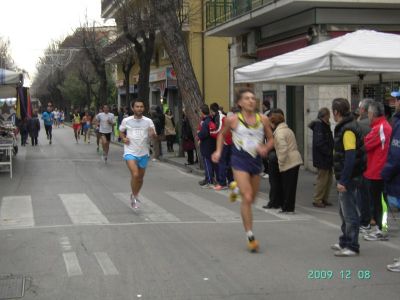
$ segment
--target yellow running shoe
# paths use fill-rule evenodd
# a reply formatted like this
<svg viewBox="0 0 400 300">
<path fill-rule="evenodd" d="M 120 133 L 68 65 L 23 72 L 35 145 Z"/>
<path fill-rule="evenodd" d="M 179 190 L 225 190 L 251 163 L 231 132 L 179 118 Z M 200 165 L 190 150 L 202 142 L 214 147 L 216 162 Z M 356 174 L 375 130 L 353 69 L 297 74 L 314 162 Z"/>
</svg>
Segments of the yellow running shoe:
<svg viewBox="0 0 400 300">
<path fill-rule="evenodd" d="M 251 240 L 248 241 L 248 248 L 250 252 L 254 253 L 258 252 L 259 248 L 259 244 L 257 240 L 253 239 L 253 240 L 249 241 Z"/>
<path fill-rule="evenodd" d="M 229 185 L 231 192 L 229 196 L 230 202 L 235 202 L 238 198 L 240 193 L 239 192 L 239 188 L 237 187 L 237 183 L 236 181 L 232 181 Z"/>
</svg>

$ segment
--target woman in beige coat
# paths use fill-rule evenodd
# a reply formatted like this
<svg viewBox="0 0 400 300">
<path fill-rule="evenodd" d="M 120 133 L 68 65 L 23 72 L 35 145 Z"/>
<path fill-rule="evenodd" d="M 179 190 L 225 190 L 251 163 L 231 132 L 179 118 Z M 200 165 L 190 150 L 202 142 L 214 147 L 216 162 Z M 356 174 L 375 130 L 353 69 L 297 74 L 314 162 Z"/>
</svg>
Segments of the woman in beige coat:
<svg viewBox="0 0 400 300">
<path fill-rule="evenodd" d="M 176 136 L 175 124 L 173 116 L 171 111 L 169 110 L 171 109 L 167 109 L 165 115 L 165 137 L 166 135 L 167 146 L 168 152 L 174 152 L 173 146 Z"/>
<path fill-rule="evenodd" d="M 283 203 L 281 213 L 286 213 L 293 214 L 295 210 L 295 203 L 299 168 L 303 163 L 300 152 L 298 150 L 296 139 L 293 132 L 285 122 L 283 111 L 280 109 L 273 109 L 271 112 L 271 123 L 274 128 L 274 145 L 278 159 L 279 169 L 281 177 L 283 196 Z"/>
</svg>

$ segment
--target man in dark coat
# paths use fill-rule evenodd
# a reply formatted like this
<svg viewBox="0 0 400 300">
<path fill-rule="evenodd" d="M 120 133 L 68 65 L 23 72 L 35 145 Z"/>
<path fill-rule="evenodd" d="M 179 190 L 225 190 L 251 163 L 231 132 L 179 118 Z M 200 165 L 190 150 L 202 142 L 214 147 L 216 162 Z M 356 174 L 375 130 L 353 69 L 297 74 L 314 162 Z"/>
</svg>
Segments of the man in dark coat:
<svg viewBox="0 0 400 300">
<path fill-rule="evenodd" d="M 198 131 L 198 137 L 200 144 L 200 148 L 201 156 L 203 157 L 205 173 L 206 181 L 204 185 L 200 185 L 204 188 L 212 188 L 214 180 L 214 171 L 216 168 L 214 164 L 211 160 L 211 154 L 215 151 L 216 147 L 216 139 L 211 136 L 210 132 L 211 122 L 215 126 L 210 115 L 210 110 L 208 105 L 204 104 L 200 107 L 202 118 Z"/>
<path fill-rule="evenodd" d="M 396 107 L 395 113 L 392 119 L 393 128 L 389 151 L 386 163 L 381 173 L 382 177 L 384 181 L 388 199 L 389 203 L 400 203 L 400 92 L 396 91 L 392 92 L 392 96 L 396 98 L 395 109 Z M 400 263 L 399 261 L 395 263 L 388 265 L 387 268 L 389 271 L 396 272 L 400 272 Z"/>
<path fill-rule="evenodd" d="M 323 208 L 332 205 L 328 200 L 333 178 L 333 153 L 334 143 L 329 121 L 330 117 L 330 112 L 328 108 L 324 107 L 319 110 L 317 119 L 310 123 L 309 127 L 313 132 L 313 143 L 312 147 L 313 159 L 313 165 L 318 171 L 314 194 L 313 205 L 316 207 Z"/>
</svg>

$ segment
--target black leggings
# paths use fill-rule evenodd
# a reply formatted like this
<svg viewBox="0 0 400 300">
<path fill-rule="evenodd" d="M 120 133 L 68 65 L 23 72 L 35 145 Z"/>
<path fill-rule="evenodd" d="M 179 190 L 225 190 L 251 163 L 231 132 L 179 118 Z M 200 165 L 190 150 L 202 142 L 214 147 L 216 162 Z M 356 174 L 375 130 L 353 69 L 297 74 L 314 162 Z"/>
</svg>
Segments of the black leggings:
<svg viewBox="0 0 400 300">
<path fill-rule="evenodd" d="M 382 221 L 383 211 L 382 202 L 381 198 L 384 187 L 384 183 L 383 180 L 368 180 L 367 183 L 367 192 L 372 210 L 371 214 L 373 219 L 374 219 L 379 229 L 382 230 Z M 384 197 L 384 201 L 385 201 L 387 206 L 387 201 L 386 197 Z"/>
<path fill-rule="evenodd" d="M 51 140 L 52 140 L 52 125 L 45 125 L 45 129 L 47 137 Z"/>
<path fill-rule="evenodd" d="M 290 212 L 294 212 L 295 208 L 296 195 L 298 176 L 299 170 L 299 166 L 297 166 L 283 172 L 281 172 L 281 179 L 283 195 L 283 205 L 282 210 L 285 211 Z"/>
</svg>

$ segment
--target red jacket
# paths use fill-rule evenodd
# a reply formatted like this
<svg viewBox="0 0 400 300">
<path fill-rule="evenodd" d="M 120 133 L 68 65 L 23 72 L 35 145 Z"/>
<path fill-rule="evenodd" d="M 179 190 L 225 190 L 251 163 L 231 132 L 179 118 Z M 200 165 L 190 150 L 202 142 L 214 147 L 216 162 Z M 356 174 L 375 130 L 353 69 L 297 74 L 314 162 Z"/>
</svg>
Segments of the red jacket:
<svg viewBox="0 0 400 300">
<path fill-rule="evenodd" d="M 226 134 L 225 137 L 224 144 L 227 145 L 232 145 L 233 143 L 232 138 L 232 134 L 230 129 Z M 226 118 L 226 116 L 222 114 L 221 122 L 219 130 L 220 131 L 224 126 Z"/>
<path fill-rule="evenodd" d="M 371 131 L 365 136 L 364 141 L 365 149 L 367 156 L 367 168 L 364 173 L 364 177 L 371 180 L 382 180 L 381 172 L 386 162 L 389 149 L 391 136 L 392 132 L 392 128 L 383 115 L 370 123 Z"/>
</svg>

